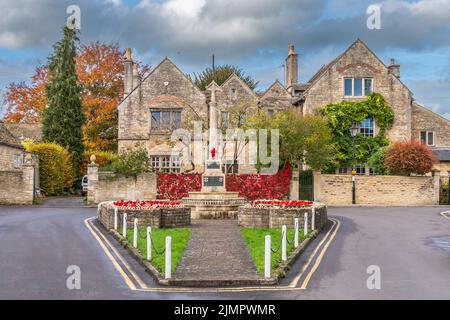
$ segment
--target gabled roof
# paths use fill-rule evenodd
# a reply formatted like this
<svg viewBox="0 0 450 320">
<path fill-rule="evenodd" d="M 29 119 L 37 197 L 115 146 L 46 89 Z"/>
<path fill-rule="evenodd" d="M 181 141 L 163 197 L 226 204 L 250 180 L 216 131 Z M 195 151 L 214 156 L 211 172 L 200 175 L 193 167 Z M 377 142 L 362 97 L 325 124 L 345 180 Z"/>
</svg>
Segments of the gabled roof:
<svg viewBox="0 0 450 320">
<path fill-rule="evenodd" d="M 26 138 L 32 139 L 33 141 L 38 142 L 42 140 L 42 133 L 41 124 L 39 123 L 6 123 L 4 124 L 11 134 L 15 136 L 18 140 L 22 140 Z"/>
<path fill-rule="evenodd" d="M 281 83 L 278 79 L 264 92 L 264 93 L 261 97 L 261 99 L 264 99 L 267 94 L 274 88 L 277 86 L 281 87 L 281 88 L 284 92 L 284 93 L 290 97 L 292 97 L 291 96 L 284 86 Z"/>
<path fill-rule="evenodd" d="M 138 86 L 134 87 L 132 91 L 119 102 L 119 105 L 129 97 L 135 90 L 141 86 L 143 82 L 147 80 L 155 71 L 159 69 L 162 64 L 166 62 L 170 63 L 182 76 L 183 77 L 191 83 L 199 93 L 202 93 L 198 87 L 193 83 L 191 79 L 184 74 L 178 67 L 175 63 L 174 63 L 166 56 L 156 67 L 152 69 L 150 73 L 141 80 Z"/>
<path fill-rule="evenodd" d="M 257 97 L 254 91 L 238 76 L 233 72 L 230 76 L 226 81 L 224 81 L 220 87 L 224 87 L 227 83 L 234 79 L 238 79 L 237 80 L 250 94 L 256 98 L 258 98 Z"/>
<path fill-rule="evenodd" d="M 445 118 L 441 115 L 431 110 L 426 107 L 415 101 L 413 102 L 413 106 L 421 108 L 424 110 L 429 112 L 436 116 L 437 116 L 443 120 L 449 122 L 449 126 L 450 124 L 450 120 Z"/>
<path fill-rule="evenodd" d="M 318 81 L 325 73 L 339 61 L 341 57 L 343 57 L 346 53 L 352 49 L 352 47 L 359 43 L 363 45 L 385 68 L 388 68 L 380 58 L 368 47 L 366 43 L 359 38 L 357 38 L 345 51 L 334 59 L 329 63 L 325 65 L 314 74 L 308 82 L 309 86 L 305 91 L 305 93 L 312 87 L 314 83 Z M 411 92 L 411 91 L 399 78 L 394 75 L 393 76 L 397 78 L 400 82 L 407 90 Z"/>
<path fill-rule="evenodd" d="M 20 143 L 16 137 L 12 134 L 11 134 L 2 121 L 0 121 L 0 145 L 6 145 L 12 147 L 19 148 L 17 149 L 22 149 L 22 147 Z"/>
</svg>

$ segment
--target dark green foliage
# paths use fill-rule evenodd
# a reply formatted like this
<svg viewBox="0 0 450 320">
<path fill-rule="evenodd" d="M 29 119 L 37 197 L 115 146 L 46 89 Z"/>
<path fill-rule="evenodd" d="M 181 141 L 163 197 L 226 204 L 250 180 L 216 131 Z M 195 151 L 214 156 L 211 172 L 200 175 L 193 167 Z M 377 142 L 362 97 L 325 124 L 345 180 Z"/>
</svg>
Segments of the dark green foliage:
<svg viewBox="0 0 450 320">
<path fill-rule="evenodd" d="M 242 69 L 235 66 L 229 65 L 223 65 L 221 66 L 217 66 L 214 71 L 211 67 L 208 67 L 204 70 L 198 74 L 194 73 L 192 78 L 189 74 L 188 76 L 200 90 L 205 90 L 208 85 L 214 80 L 218 85 L 221 85 L 234 73 L 249 86 L 251 90 L 255 89 L 258 84 L 258 82 L 253 79 L 249 76 L 246 76 Z"/>
<path fill-rule="evenodd" d="M 373 93 L 364 100 L 352 102 L 344 101 L 327 105 L 319 110 L 319 114 L 326 117 L 333 134 L 333 143 L 336 149 L 336 159 L 339 167 L 347 167 L 353 165 L 353 154 L 352 139 L 349 130 L 353 123 L 357 123 L 368 118 L 372 118 L 375 122 L 378 132 L 376 136 L 370 137 L 359 135 L 355 138 L 355 161 L 365 163 L 373 153 L 374 153 L 381 147 L 387 146 L 389 142 L 385 135 L 387 130 L 391 128 L 394 120 L 394 113 L 381 94 L 377 93 Z M 331 165 L 329 169 L 333 170 L 337 166 Z"/>
<path fill-rule="evenodd" d="M 49 60 L 49 81 L 46 87 L 46 94 L 48 105 L 44 111 L 43 122 L 43 140 L 51 142 L 55 142 L 68 149 L 73 161 L 75 173 L 75 176 L 78 180 L 82 174 L 80 169 L 83 158 L 82 156 L 84 149 L 82 141 L 83 137 L 82 128 L 85 119 L 83 113 L 80 95 L 81 90 L 79 86 L 75 68 L 76 44 L 78 39 L 76 30 L 72 30 L 64 26 L 64 38 L 54 45 L 54 51 Z"/>
<path fill-rule="evenodd" d="M 388 175 L 389 171 L 384 164 L 385 159 L 386 155 L 386 147 L 381 147 L 376 151 L 368 158 L 367 165 L 371 168 L 372 168 L 375 174 L 380 175 Z"/>
<path fill-rule="evenodd" d="M 106 168 L 116 173 L 119 173 L 128 176 L 136 176 L 143 172 L 146 172 L 150 170 L 150 164 L 149 159 L 147 153 L 144 149 L 138 149 L 136 150 L 127 152 L 119 155 L 115 161 L 110 165 Z"/>
</svg>

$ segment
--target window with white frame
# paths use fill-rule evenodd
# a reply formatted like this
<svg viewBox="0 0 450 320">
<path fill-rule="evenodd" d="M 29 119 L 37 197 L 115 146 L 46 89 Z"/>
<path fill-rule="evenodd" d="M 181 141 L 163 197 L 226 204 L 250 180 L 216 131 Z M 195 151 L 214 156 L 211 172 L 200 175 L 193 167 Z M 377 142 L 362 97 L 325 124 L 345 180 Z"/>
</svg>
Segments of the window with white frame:
<svg viewBox="0 0 450 320">
<path fill-rule="evenodd" d="M 358 175 L 365 175 L 366 173 L 366 168 L 365 164 L 358 163 L 355 167 L 356 173 Z"/>
<path fill-rule="evenodd" d="M 344 96 L 349 97 L 361 97 L 370 95 L 373 91 L 373 79 L 371 78 L 344 78 Z"/>
<path fill-rule="evenodd" d="M 165 173 L 176 173 L 180 172 L 180 160 L 179 156 L 159 155 L 152 155 L 151 157 L 150 155 L 150 160 L 151 166 L 154 171 L 159 171 Z"/>
<path fill-rule="evenodd" d="M 420 131 L 420 142 L 425 145 L 432 146 L 436 145 L 435 144 L 435 135 L 434 131 Z"/>
<path fill-rule="evenodd" d="M 375 127 L 374 122 L 372 118 L 368 118 L 364 120 L 363 119 L 360 123 L 359 132 L 360 135 L 365 136 L 373 137 L 375 134 Z"/>
</svg>

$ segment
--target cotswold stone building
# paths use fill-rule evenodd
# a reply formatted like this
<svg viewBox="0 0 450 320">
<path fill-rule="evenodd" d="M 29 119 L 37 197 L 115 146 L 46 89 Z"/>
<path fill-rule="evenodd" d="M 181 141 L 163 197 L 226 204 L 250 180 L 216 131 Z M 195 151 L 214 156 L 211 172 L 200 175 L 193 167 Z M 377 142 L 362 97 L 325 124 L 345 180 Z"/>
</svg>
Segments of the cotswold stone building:
<svg viewBox="0 0 450 320">
<path fill-rule="evenodd" d="M 323 67 L 306 83 L 298 83 L 298 56 L 293 45 L 289 45 L 286 61 L 286 87 L 277 80 L 263 93 L 255 93 L 234 74 L 224 82 L 216 93 L 217 113 L 217 127 L 222 128 L 232 125 L 233 110 L 239 114 L 239 119 L 244 116 L 247 109 L 259 106 L 271 114 L 278 111 L 292 108 L 303 114 L 312 114 L 317 109 L 327 104 L 344 100 L 355 101 L 363 99 L 372 92 L 379 92 L 385 97 L 395 114 L 394 124 L 388 135 L 391 141 L 399 141 L 416 139 L 440 152 L 441 167 L 443 171 L 450 170 L 446 165 L 445 150 L 450 147 L 450 121 L 432 112 L 414 101 L 413 94 L 401 80 L 400 67 L 393 58 L 387 66 L 371 51 L 363 41 L 357 39 L 347 50 Z M 147 149 L 153 166 L 157 169 L 167 172 L 176 172 L 194 168 L 185 167 L 181 158 L 171 153 L 173 144 L 170 140 L 171 133 L 175 129 L 188 126 L 188 122 L 194 119 L 208 121 L 211 94 L 208 90 L 200 91 L 191 81 L 170 59 L 166 58 L 144 79 L 139 78 L 136 65 L 132 62 L 131 49 L 126 50 L 125 97 L 118 107 L 119 117 L 119 152 L 141 145 Z M 360 133 L 366 135 L 377 135 L 377 126 L 371 118 L 360 123 Z M 253 172 L 254 168 L 250 166 L 237 167 L 234 163 L 232 169 L 241 173 Z M 358 164 L 358 174 L 369 174 L 369 169 L 363 164 Z M 202 166 L 198 166 L 193 169 L 203 171 Z M 222 159 L 222 163 L 227 163 L 229 159 Z"/>
</svg>

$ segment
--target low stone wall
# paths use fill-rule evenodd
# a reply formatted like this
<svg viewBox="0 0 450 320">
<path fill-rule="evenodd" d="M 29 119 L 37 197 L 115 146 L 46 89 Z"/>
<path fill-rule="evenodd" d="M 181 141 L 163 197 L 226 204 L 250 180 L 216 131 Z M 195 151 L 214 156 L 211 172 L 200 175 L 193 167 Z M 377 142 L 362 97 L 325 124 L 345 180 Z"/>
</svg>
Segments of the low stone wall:
<svg viewBox="0 0 450 320">
<path fill-rule="evenodd" d="M 439 204 L 439 184 L 440 178 L 437 172 L 432 176 L 356 176 L 356 204 L 367 205 L 435 205 Z M 337 175 L 321 174 L 315 171 L 314 176 L 314 200 L 319 201 L 328 205 L 352 205 L 352 175 Z"/>
<path fill-rule="evenodd" d="M 35 187 L 34 188 L 35 180 L 35 169 L 33 164 L 22 164 L 21 170 L 9 171 L 0 171 L 0 204 L 21 204 L 28 205 L 33 203 Z"/>
<path fill-rule="evenodd" d="M 299 226 L 303 228 L 304 222 L 304 213 L 308 212 L 308 225 L 311 226 L 312 207 L 296 208 L 263 208 L 244 206 L 239 208 L 238 213 L 238 224 L 243 227 L 258 228 L 277 228 L 285 225 L 289 228 L 294 227 L 294 219 L 299 218 Z M 315 228 L 320 229 L 328 222 L 327 212 L 327 208 L 325 205 L 318 203 L 314 203 L 315 213 Z"/>
<path fill-rule="evenodd" d="M 161 208 L 153 210 L 123 210 L 119 208 L 118 213 L 118 230 L 121 231 L 124 213 L 127 213 L 127 226 L 132 228 L 134 223 L 134 219 L 137 218 L 139 227 L 145 227 L 150 226 L 153 228 L 162 228 L 185 227 L 190 225 L 191 221 L 190 208 L 181 207 L 183 208 Z M 99 204 L 98 215 L 99 220 L 104 227 L 109 230 L 114 228 L 114 212 L 115 207 L 112 202 L 104 202 Z"/>
<path fill-rule="evenodd" d="M 98 167 L 95 163 L 88 166 L 88 204 L 96 204 L 105 201 L 120 200 L 122 199 L 135 200 L 139 199 L 144 200 L 156 199 L 157 190 L 156 173 L 142 173 L 136 177 L 132 176 L 126 176 L 109 172 L 98 171 Z"/>
</svg>

